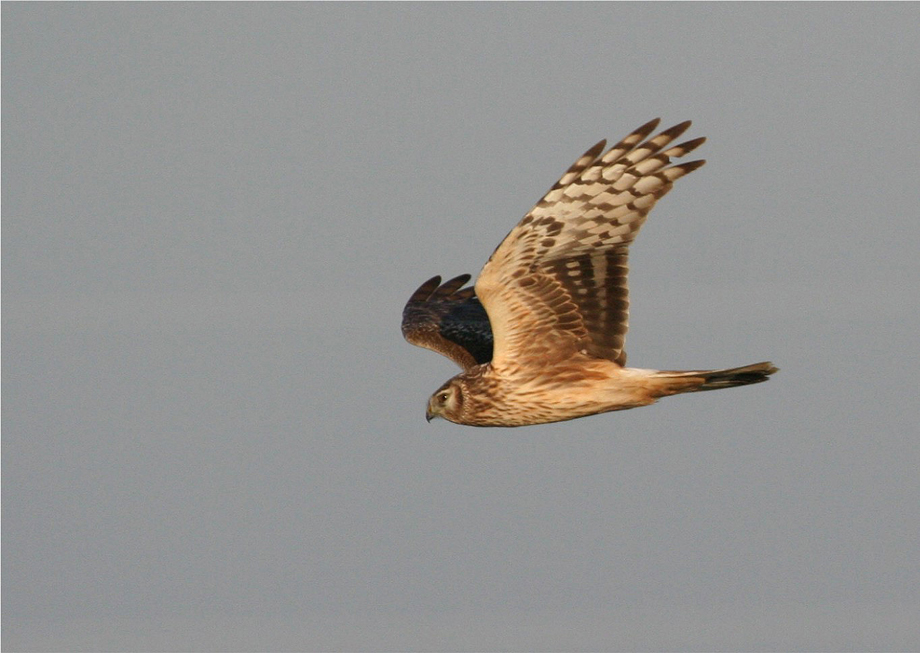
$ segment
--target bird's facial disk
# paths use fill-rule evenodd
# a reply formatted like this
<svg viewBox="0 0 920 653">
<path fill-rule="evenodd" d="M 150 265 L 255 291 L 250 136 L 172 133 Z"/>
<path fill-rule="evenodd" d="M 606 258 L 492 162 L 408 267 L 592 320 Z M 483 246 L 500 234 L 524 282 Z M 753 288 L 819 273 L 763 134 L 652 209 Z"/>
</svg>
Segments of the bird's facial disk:
<svg viewBox="0 0 920 653">
<path fill-rule="evenodd" d="M 451 383 L 447 383 L 439 389 L 430 397 L 426 413 L 426 418 L 429 422 L 436 417 L 440 417 L 450 419 L 450 415 L 454 413 L 458 408 L 462 399 L 459 386 Z"/>
</svg>

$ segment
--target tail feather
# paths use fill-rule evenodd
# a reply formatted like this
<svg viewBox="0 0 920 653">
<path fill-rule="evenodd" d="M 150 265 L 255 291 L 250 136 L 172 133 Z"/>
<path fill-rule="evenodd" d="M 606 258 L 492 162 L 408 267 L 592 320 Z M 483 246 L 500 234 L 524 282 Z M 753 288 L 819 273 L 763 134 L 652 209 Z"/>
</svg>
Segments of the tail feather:
<svg viewBox="0 0 920 653">
<path fill-rule="evenodd" d="M 668 371 L 660 371 L 656 376 L 664 381 L 663 388 L 666 394 L 675 394 L 689 392 L 714 390 L 764 382 L 768 380 L 770 375 L 779 370 L 769 362 L 762 362 L 741 367 L 716 370 Z"/>
</svg>

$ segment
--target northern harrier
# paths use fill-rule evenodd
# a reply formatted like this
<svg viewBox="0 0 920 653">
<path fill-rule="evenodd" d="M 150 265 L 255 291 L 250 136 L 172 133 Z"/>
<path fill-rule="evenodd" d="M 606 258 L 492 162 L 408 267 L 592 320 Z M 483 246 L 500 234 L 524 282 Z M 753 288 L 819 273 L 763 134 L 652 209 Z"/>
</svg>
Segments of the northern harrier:
<svg viewBox="0 0 920 653">
<path fill-rule="evenodd" d="M 702 160 L 672 165 L 670 159 L 686 155 L 705 141 L 703 137 L 670 146 L 691 125 L 689 120 L 648 138 L 660 121 L 647 122 L 604 154 L 605 140 L 586 151 L 504 239 L 482 269 L 474 287 L 460 289 L 471 277 L 465 274 L 442 284 L 439 275 L 427 281 L 411 296 L 403 312 L 402 331 L 408 342 L 439 352 L 456 362 L 464 370 L 440 387 L 429 399 L 426 418 L 442 417 L 459 424 L 509 427 L 553 422 L 652 404 L 660 397 L 688 392 L 720 389 L 766 381 L 778 369 L 768 362 L 721 370 L 663 371 L 625 367 L 624 343 L 628 318 L 627 256 L 629 247 L 656 201 L 670 190 L 674 181 L 705 164 Z"/>
</svg>

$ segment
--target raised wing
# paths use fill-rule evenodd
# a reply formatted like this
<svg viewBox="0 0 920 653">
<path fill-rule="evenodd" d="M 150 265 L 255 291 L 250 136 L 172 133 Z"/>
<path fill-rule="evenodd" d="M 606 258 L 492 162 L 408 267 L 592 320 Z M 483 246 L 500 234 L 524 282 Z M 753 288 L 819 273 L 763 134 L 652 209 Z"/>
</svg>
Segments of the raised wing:
<svg viewBox="0 0 920 653">
<path fill-rule="evenodd" d="M 427 348 L 447 356 L 465 370 L 479 364 L 489 362 L 492 357 L 493 339 L 489 319 L 473 288 L 460 289 L 471 277 L 467 273 L 441 284 L 441 276 L 436 276 L 422 284 L 412 295 L 404 308 L 402 322 L 402 332 L 407 341 L 415 345 Z"/>
<path fill-rule="evenodd" d="M 671 166 L 671 159 L 691 152 L 706 140 L 699 138 L 664 149 L 691 125 L 688 120 L 645 140 L 658 127 L 658 118 L 642 126 L 602 155 L 604 140 L 586 152 L 502 241 L 480 273 L 475 289 L 491 320 L 494 339 L 493 365 L 502 366 L 525 355 L 538 356 L 544 361 L 567 358 L 577 353 L 625 364 L 624 342 L 628 324 L 628 248 L 657 200 L 670 190 L 674 181 L 705 164 L 702 160 Z"/>
</svg>

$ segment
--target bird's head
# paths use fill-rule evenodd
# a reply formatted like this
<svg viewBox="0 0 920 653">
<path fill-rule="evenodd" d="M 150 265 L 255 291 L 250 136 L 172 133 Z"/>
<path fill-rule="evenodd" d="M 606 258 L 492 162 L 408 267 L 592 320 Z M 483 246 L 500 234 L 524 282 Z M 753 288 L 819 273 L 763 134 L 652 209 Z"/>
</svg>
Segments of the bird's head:
<svg viewBox="0 0 920 653">
<path fill-rule="evenodd" d="M 440 387 L 429 399 L 425 417 L 429 422 L 437 416 L 454 422 L 460 422 L 464 399 L 463 383 L 455 377 Z"/>
</svg>

